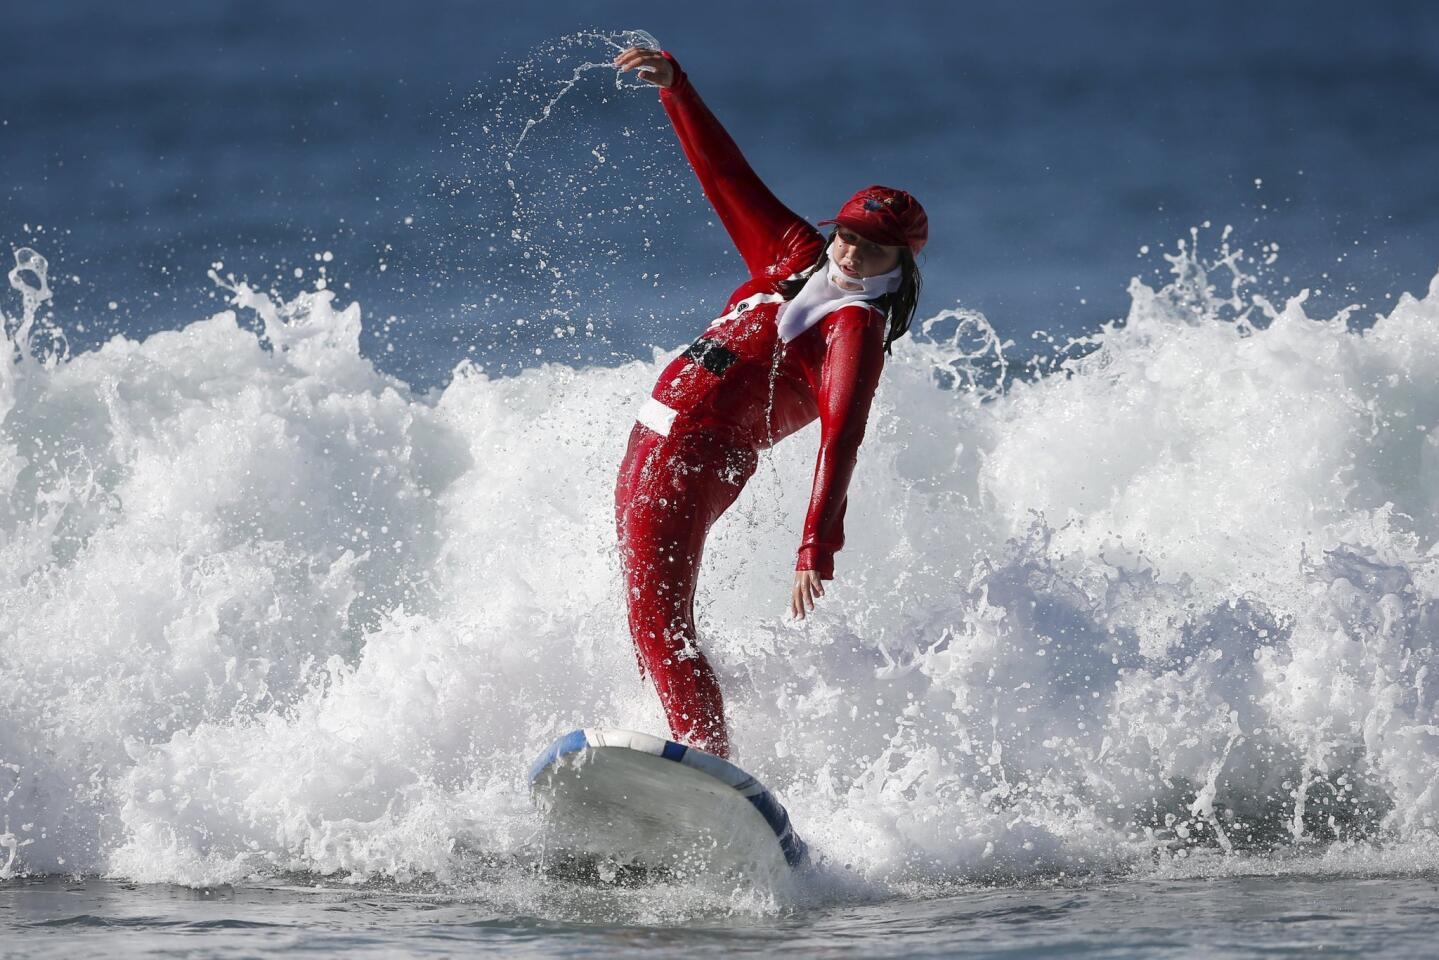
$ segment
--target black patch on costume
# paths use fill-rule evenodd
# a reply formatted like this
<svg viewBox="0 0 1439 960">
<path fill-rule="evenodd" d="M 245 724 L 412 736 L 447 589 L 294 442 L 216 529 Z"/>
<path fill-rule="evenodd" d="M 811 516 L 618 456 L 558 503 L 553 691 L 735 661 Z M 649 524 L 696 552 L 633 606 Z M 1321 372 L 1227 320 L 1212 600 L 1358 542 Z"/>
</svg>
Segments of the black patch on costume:
<svg viewBox="0 0 1439 960">
<path fill-rule="evenodd" d="M 700 338 L 685 350 L 684 356 L 717 376 L 721 376 L 739 359 L 737 354 L 716 341 L 706 338 Z"/>
</svg>

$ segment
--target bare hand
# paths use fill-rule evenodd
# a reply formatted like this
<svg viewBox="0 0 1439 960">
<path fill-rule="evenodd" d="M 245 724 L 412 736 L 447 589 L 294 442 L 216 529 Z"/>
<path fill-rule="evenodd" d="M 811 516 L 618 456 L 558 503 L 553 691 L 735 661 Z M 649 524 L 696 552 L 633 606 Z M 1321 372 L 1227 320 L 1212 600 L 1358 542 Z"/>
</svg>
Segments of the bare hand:
<svg viewBox="0 0 1439 960">
<path fill-rule="evenodd" d="M 659 51 L 641 47 L 631 47 L 618 55 L 613 63 L 621 73 L 631 70 L 638 70 L 641 78 L 652 84 L 665 88 L 670 87 L 674 80 L 674 70 L 672 64 Z"/>
<path fill-rule="evenodd" d="M 790 611 L 793 617 L 803 620 L 809 612 L 813 612 L 815 599 L 825 595 L 825 590 L 819 574 L 812 570 L 795 571 L 794 584 L 792 590 Z"/>
</svg>

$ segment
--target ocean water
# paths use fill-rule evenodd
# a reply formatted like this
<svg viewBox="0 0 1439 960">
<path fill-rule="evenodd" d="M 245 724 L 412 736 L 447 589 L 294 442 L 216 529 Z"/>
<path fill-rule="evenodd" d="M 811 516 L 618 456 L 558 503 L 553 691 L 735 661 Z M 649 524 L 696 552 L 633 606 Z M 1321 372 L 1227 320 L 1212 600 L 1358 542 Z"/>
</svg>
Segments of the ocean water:
<svg viewBox="0 0 1439 960">
<path fill-rule="evenodd" d="M 619 33 L 554 28 L 546 16 L 491 44 L 490 79 L 441 102 L 450 148 L 406 155 L 426 173 L 413 213 L 331 234 L 322 200 L 266 213 L 204 188 L 156 257 L 175 276 L 117 275 L 149 228 L 126 217 L 85 219 L 87 196 L 59 190 L 61 163 L 11 188 L 6 216 L 44 196 L 65 228 L 14 221 L 0 391 L 0 927 L 24 956 L 108 950 L 244 955 L 285 947 L 328 952 L 806 952 L 895 955 L 1248 955 L 1326 951 L 1421 956 L 1433 934 L 1439 710 L 1431 664 L 1439 631 L 1439 294 L 1432 213 L 1415 168 L 1437 140 L 1409 129 L 1411 99 L 1365 113 L 1374 91 L 1424 92 L 1433 64 L 1413 52 L 1304 108 L 1331 123 L 1293 134 L 1338 145 L 1367 117 L 1373 144 L 1409 143 L 1395 154 L 1315 153 L 1307 172 L 1371 169 L 1364 199 L 1324 182 L 1291 208 L 1171 229 L 1140 204 L 1121 216 L 1087 215 L 1092 229 L 1169 230 L 1147 253 L 1116 247 L 1088 265 L 1113 292 L 1111 311 L 1008 318 L 1003 301 L 974 297 L 957 240 L 936 238 L 923 324 L 889 362 L 855 479 L 838 581 L 806 623 L 784 617 L 794 541 L 812 470 L 813 430 L 775 449 L 711 538 L 701 583 L 700 626 L 730 703 L 738 761 L 779 793 L 817 857 L 814 871 L 760 887 L 696 880 L 639 887 L 577 884 L 550 876 L 522 771 L 555 733 L 587 724 L 657 729 L 659 704 L 635 671 L 617 588 L 611 483 L 639 397 L 704 318 L 706 291 L 734 280 L 685 171 L 656 151 L 665 136 L 650 95 L 589 68 Z M 170 59 L 116 58 L 114 80 L 174 90 L 203 51 L 183 42 Z M 263 108 L 198 132 L 170 105 L 151 186 L 166 183 L 163 156 L 224 138 Z M 1404 53 L 1407 7 L 1344 48 L 1361 64 Z M 1176 174 L 1183 203 L 1237 203 L 1202 158 Z M 1343 230 L 1299 230 L 1368 208 L 1412 210 L 1404 226 L 1371 217 L 1360 256 Z M 293 22 L 259 28 L 235 7 L 220 34 L 252 50 L 275 31 L 300 47 Z M 978 204 L 976 217 L 1016 212 L 1015 237 L 1049 200 L 1008 194 Z M 1264 19 L 1238 46 L 1294 68 L 1296 54 Z M 16 110 L 16 169 L 48 153 L 25 133 L 68 126 Z M 210 13 L 140 19 L 185 41 L 217 29 Z M 345 77 L 354 61 L 320 42 L 298 77 Z M 266 79 L 222 58 L 192 89 Z M 1073 278 L 1050 263 L 1026 280 L 1037 303 Z M 1146 129 L 1080 93 L 1101 128 Z M 1211 49 L 1198 25 L 1174 69 Z M 1253 131 L 1243 158 L 1282 150 Z M 1093 83 L 1124 86 L 1124 58 Z M 935 191 L 935 210 L 976 188 Z M 808 210 L 830 184 L 797 191 Z M 104 102 L 88 92 L 56 115 Z"/>
<path fill-rule="evenodd" d="M 1431 4 L 1393 1 L 1361 9 L 1343 0 L 1190 6 L 1111 0 L 1079 7 L 1036 0 L 981 6 L 924 1 L 884 10 L 853 0 L 814 5 L 740 0 L 723 8 L 613 0 L 602 9 L 574 0 L 526 6 L 423 0 L 410 5 L 159 0 L 125 8 L 98 0 L 69 0 L 7 9 L 13 82 L 0 86 L 1 218 L 11 245 L 43 243 L 64 302 L 84 323 L 69 333 L 77 347 L 183 326 L 217 305 L 206 274 L 214 263 L 288 298 L 322 279 L 368 308 L 365 349 L 385 369 L 422 388 L 442 384 L 464 356 L 509 369 L 546 359 L 614 365 L 686 339 L 735 285 L 739 262 L 709 214 L 653 96 L 621 91 L 592 70 L 529 137 L 513 165 L 522 203 L 494 176 L 493 149 L 512 143 L 572 70 L 575 33 L 644 28 L 673 50 L 776 194 L 811 221 L 829 216 L 856 188 L 878 181 L 912 189 L 934 217 L 924 261 L 930 310 L 963 303 L 1023 346 L 1035 331 L 1081 336 L 1125 313 L 1131 275 L 1162 283 L 1165 251 L 1196 225 L 1235 226 L 1245 250 L 1279 247 L 1274 297 L 1306 287 L 1323 315 L 1359 302 L 1367 315 L 1388 310 L 1400 292 L 1423 290 L 1439 264 L 1438 135 L 1426 109 L 1439 95 L 1439 14 Z M 591 336 L 560 343 L 551 332 L 572 324 Z"/>
<path fill-rule="evenodd" d="M 547 365 L 499 378 L 462 366 L 446 389 L 418 395 L 360 353 L 361 308 L 322 291 L 281 304 L 237 283 L 232 308 L 180 329 L 59 358 L 36 254 L 23 250 L 13 279 L 31 308 L 9 321 L 17 360 L 3 369 L 6 454 L 3 734 L 7 911 L 20 923 L 59 888 L 23 877 L 112 875 L 169 904 L 165 885 L 237 889 L 228 922 L 270 922 L 250 888 L 321 884 L 351 912 L 419 888 L 442 911 L 486 911 L 498 925 L 483 936 L 612 918 L 640 933 L 743 921 L 770 938 L 774 923 L 827 924 L 915 923 L 913 951 L 926 950 L 941 915 L 998 897 L 1025 918 L 1109 889 L 1141 891 L 1176 868 L 1227 916 L 1264 875 L 1280 903 L 1318 889 L 1347 905 L 1346 880 L 1391 880 L 1417 909 L 1434 867 L 1435 482 L 1439 284 L 1362 329 L 1285 304 L 1224 299 L 1239 263 L 1176 255 L 1169 285 L 1133 284 L 1131 314 L 1045 376 L 997 380 L 1004 345 L 976 316 L 938 317 L 890 363 L 853 490 L 856 504 L 843 576 L 807 624 L 783 617 L 792 523 L 806 498 L 807 444 L 784 444 L 716 530 L 706 561 L 700 624 L 729 696 L 739 760 L 779 792 L 818 856 L 816 871 L 763 889 L 697 881 L 651 889 L 568 889 L 539 873 L 543 842 L 521 771 L 555 732 L 588 723 L 652 729 L 659 705 L 635 673 L 616 592 L 608 480 L 635 402 L 666 357 L 608 368 Z M 122 922 L 129 886 L 98 885 L 103 904 L 76 925 Z M 1373 918 L 1319 910 L 1330 936 Z M 411 935 L 377 916 L 376 944 Z M 1088 908 L 1072 918 L 1096 938 L 1104 924 Z"/>
<path fill-rule="evenodd" d="M 663 922 L 669 904 L 650 897 L 648 919 L 637 923 L 631 910 L 574 898 L 567 919 L 523 913 L 481 900 L 394 889 L 360 891 L 281 885 L 205 889 L 135 885 L 106 881 L 33 881 L 8 889 L 0 905 L 6 935 L 24 937 L 25 957 L 67 956 L 102 949 L 108 953 L 238 957 L 289 951 L 346 956 L 590 956 L 770 956 L 785 950 L 818 957 L 1187 957 L 1428 956 L 1435 933 L 1433 879 L 1267 875 L 1216 880 L 1178 877 L 1024 887 L 971 884 L 927 895 L 816 906 L 760 918 L 729 914 L 689 917 L 682 926 Z"/>
</svg>

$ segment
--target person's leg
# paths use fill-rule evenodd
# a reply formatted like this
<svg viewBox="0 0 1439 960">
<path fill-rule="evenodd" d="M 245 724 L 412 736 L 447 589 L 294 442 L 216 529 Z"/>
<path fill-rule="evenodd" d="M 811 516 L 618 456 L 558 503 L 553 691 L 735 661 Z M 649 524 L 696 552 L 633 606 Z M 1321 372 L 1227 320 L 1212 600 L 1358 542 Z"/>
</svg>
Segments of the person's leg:
<svg viewBox="0 0 1439 960">
<path fill-rule="evenodd" d="M 630 625 L 641 668 L 655 683 L 674 738 L 725 757 L 729 749 L 722 694 L 714 671 L 698 647 L 693 611 L 696 581 L 708 528 L 736 498 L 753 469 L 753 452 L 731 450 L 691 438 L 673 441 L 639 427 L 633 435 L 616 490 L 617 523 Z"/>
</svg>

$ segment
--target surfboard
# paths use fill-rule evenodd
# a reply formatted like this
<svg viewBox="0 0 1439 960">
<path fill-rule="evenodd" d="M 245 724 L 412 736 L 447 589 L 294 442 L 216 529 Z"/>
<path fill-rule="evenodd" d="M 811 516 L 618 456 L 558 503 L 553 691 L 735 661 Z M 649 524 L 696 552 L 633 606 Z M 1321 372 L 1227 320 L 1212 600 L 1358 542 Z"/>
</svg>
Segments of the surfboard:
<svg viewBox="0 0 1439 960">
<path fill-rule="evenodd" d="M 537 758 L 529 770 L 530 788 L 545 822 L 544 855 L 548 866 L 603 880 L 663 876 L 735 875 L 759 879 L 783 874 L 808 864 L 808 847 L 794 831 L 786 809 L 766 786 L 737 766 L 705 751 L 639 732 L 588 727 L 562 735 Z"/>
</svg>

